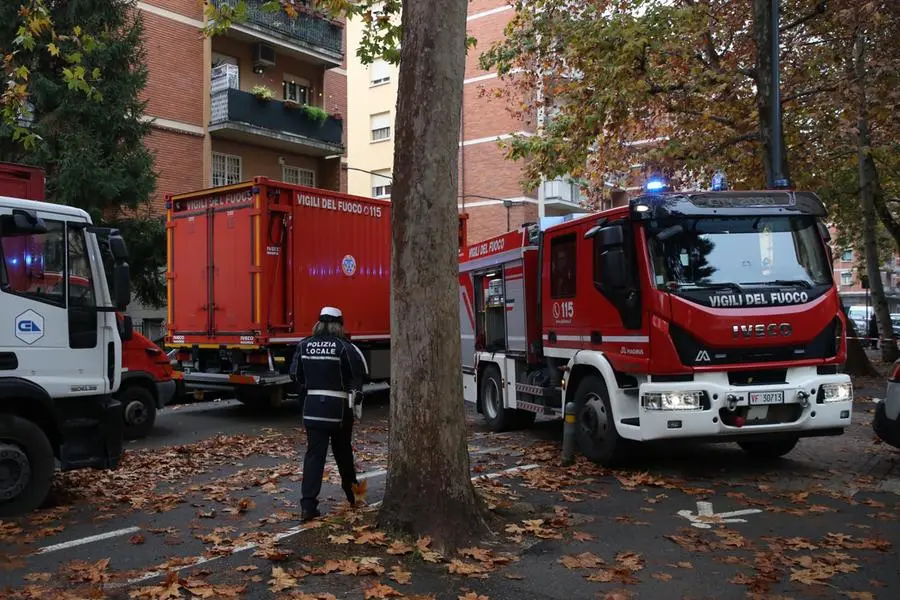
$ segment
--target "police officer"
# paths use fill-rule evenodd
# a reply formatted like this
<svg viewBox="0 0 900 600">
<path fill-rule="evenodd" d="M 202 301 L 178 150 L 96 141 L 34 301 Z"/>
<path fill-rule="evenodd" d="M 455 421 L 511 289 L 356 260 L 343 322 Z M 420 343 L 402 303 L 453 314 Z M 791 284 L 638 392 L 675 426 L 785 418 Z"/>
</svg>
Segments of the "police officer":
<svg viewBox="0 0 900 600">
<path fill-rule="evenodd" d="M 339 309 L 327 306 L 322 309 L 311 336 L 299 341 L 290 370 L 291 379 L 307 389 L 303 410 L 303 420 L 307 435 L 307 448 L 304 460 L 301 507 L 301 521 L 308 521 L 319 516 L 318 504 L 329 441 L 341 476 L 342 489 L 351 505 L 355 504 L 356 475 L 351 442 L 353 419 L 353 398 L 359 398 L 362 386 L 368 378 L 367 364 L 359 348 L 350 342 L 343 329 L 343 316 Z"/>
</svg>

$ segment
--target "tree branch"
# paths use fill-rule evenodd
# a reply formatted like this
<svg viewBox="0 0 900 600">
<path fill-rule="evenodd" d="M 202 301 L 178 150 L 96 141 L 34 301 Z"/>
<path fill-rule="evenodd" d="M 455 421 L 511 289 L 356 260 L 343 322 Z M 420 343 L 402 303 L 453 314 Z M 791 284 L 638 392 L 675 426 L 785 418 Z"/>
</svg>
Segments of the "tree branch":
<svg viewBox="0 0 900 600">
<path fill-rule="evenodd" d="M 805 15 L 800 17 L 794 21 L 779 28 L 779 32 L 782 33 L 786 32 L 799 26 L 821 14 L 825 11 L 827 0 L 822 0 L 817 3 L 813 10 Z"/>
<path fill-rule="evenodd" d="M 782 102 L 785 103 L 805 97 L 823 92 L 833 92 L 839 88 L 835 85 L 823 85 L 814 88 L 783 97 Z"/>
</svg>

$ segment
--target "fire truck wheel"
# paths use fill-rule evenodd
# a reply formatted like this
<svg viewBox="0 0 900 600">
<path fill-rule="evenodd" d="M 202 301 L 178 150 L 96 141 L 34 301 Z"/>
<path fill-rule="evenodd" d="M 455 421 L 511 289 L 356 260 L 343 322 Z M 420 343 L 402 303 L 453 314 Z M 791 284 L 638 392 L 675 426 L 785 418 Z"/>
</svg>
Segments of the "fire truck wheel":
<svg viewBox="0 0 900 600">
<path fill-rule="evenodd" d="M 603 379 L 598 375 L 587 375 L 578 385 L 575 396 L 577 424 L 576 437 L 580 449 L 587 458 L 606 467 L 616 467 L 624 458 L 627 441 L 620 437 L 616 429 L 606 386 Z"/>
<path fill-rule="evenodd" d="M 45 433 L 34 423 L 16 416 L 8 415 L 0 415 L 0 518 L 11 517 L 27 513 L 41 506 L 49 492 L 55 465 L 53 449 Z"/>
<path fill-rule="evenodd" d="M 499 369 L 494 365 L 488 365 L 481 374 L 480 379 L 481 383 L 480 394 L 483 415 L 490 429 L 495 432 L 505 431 L 515 426 L 517 411 L 504 408 L 502 389 L 502 380 Z"/>
<path fill-rule="evenodd" d="M 767 442 L 758 442 L 750 441 L 738 443 L 742 450 L 749 455 L 751 459 L 759 461 L 770 461 L 775 460 L 791 452 L 799 442 L 799 438 L 795 436 Z"/>
<path fill-rule="evenodd" d="M 144 386 L 131 384 L 119 392 L 118 397 L 123 407 L 124 429 L 124 437 L 128 440 L 142 439 L 151 432 L 155 423 L 156 413 L 156 405 L 152 394 Z"/>
</svg>

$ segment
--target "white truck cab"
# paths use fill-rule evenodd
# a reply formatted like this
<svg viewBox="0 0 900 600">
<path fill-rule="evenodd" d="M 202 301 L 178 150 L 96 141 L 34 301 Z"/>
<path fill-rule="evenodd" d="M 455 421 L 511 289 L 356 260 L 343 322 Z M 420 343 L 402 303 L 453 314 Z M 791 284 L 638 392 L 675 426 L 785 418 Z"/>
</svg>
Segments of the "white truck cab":
<svg viewBox="0 0 900 600">
<path fill-rule="evenodd" d="M 90 216 L 83 210 L 67 206 L 0 196 L 0 397 L 0 517 L 18 515 L 40 507 L 48 494 L 57 459 L 61 470 L 116 467 L 122 455 L 122 408 L 112 397 L 121 382 L 122 339 L 131 337 L 130 318 L 120 326 L 114 313 L 125 309 L 130 299 L 130 275 L 125 243 L 117 230 L 93 227 Z M 104 269 L 104 255 L 111 261 L 112 292 Z"/>
</svg>

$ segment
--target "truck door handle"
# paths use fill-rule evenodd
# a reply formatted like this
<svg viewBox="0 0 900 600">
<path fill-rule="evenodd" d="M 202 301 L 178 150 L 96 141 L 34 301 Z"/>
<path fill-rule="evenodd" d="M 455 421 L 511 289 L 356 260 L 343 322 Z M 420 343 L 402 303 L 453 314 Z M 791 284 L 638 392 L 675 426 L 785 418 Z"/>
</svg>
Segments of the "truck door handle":
<svg viewBox="0 0 900 600">
<path fill-rule="evenodd" d="M 598 331 L 592 331 L 591 334 L 590 338 L 591 344 L 597 345 L 602 344 L 602 336 L 600 332 Z"/>
<path fill-rule="evenodd" d="M 18 363 L 17 355 L 12 352 L 2 352 L 0 355 L 0 370 L 14 370 L 18 369 L 19 364 Z"/>
</svg>

